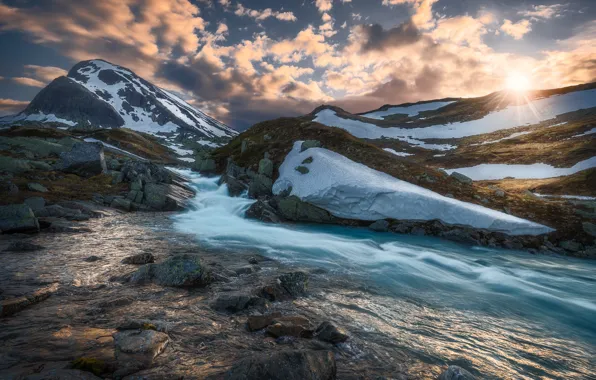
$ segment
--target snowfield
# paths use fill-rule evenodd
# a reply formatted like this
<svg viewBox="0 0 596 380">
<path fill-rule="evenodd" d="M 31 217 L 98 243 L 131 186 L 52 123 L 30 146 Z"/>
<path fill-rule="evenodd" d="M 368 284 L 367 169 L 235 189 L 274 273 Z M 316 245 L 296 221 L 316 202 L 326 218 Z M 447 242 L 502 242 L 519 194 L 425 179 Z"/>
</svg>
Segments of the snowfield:
<svg viewBox="0 0 596 380">
<path fill-rule="evenodd" d="M 444 169 L 449 174 L 456 172 L 460 173 L 476 181 L 487 180 L 498 180 L 510 177 L 518 179 L 543 179 L 571 175 L 580 171 L 596 167 L 596 156 L 589 159 L 579 162 L 570 168 L 557 168 L 547 164 L 539 163 L 527 165 L 515 164 L 483 164 L 470 167 L 450 169 Z"/>
<path fill-rule="evenodd" d="M 291 193 L 302 200 L 327 210 L 337 217 L 370 221 L 389 218 L 407 220 L 428 220 L 439 219 L 445 223 L 462 225 L 502 232 L 512 235 L 537 235 L 554 231 L 549 227 L 480 206 L 446 197 L 432 191 L 398 179 L 355 162 L 335 152 L 322 148 L 311 148 L 300 153 L 302 141 L 297 141 L 279 169 L 280 175 L 273 187 L 274 195 L 291 188 Z M 294 168 L 304 166 L 310 169 L 308 173 L 302 174 Z M 303 163 L 309 156 L 314 160 L 310 163 Z"/>
<path fill-rule="evenodd" d="M 399 139 L 409 138 L 418 139 L 430 139 L 434 138 L 441 139 L 458 138 L 494 132 L 499 130 L 515 128 L 520 126 L 533 124 L 554 118 L 558 115 L 582 109 L 596 107 L 596 90 L 584 90 L 535 100 L 529 104 L 521 105 L 511 105 L 501 110 L 493 112 L 478 120 L 425 127 L 413 128 L 401 128 L 397 127 L 383 128 L 370 123 L 338 117 L 334 110 L 324 109 L 317 113 L 314 121 L 328 126 L 341 128 L 358 138 L 379 139 L 383 137 Z"/>
<path fill-rule="evenodd" d="M 410 156 L 414 155 L 413 154 L 405 152 L 400 152 L 393 150 L 395 149 L 388 148 L 384 148 L 383 150 L 393 154 L 397 156 L 405 157 Z"/>
<path fill-rule="evenodd" d="M 21 113 L 17 114 L 17 115 L 0 118 L 0 124 L 7 123 L 12 123 L 20 121 L 35 121 L 45 123 L 59 123 L 67 125 L 71 127 L 77 125 L 77 123 L 63 118 L 60 118 L 53 114 L 44 114 L 40 112 L 39 113 L 26 115 L 27 114 Z"/>
<path fill-rule="evenodd" d="M 454 102 L 455 101 L 450 101 L 446 102 L 433 102 L 421 104 L 417 104 L 409 106 L 404 107 L 402 106 L 390 107 L 386 110 L 382 111 L 377 111 L 364 114 L 360 115 L 361 116 L 373 119 L 382 120 L 387 116 L 398 114 L 406 114 L 410 117 L 418 115 L 420 112 L 427 111 L 436 110 Z"/>
</svg>

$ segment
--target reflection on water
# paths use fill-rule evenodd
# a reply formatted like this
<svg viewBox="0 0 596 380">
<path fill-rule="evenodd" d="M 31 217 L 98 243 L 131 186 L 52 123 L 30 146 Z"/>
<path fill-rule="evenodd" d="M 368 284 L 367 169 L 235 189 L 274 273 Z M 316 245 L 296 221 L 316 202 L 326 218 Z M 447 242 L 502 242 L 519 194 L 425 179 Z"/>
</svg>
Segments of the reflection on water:
<svg viewBox="0 0 596 380">
<path fill-rule="evenodd" d="M 591 378 L 596 363 L 596 262 L 560 257 L 534 256 L 527 253 L 463 246 L 433 238 L 374 233 L 367 230 L 334 226 L 269 225 L 243 218 L 243 211 L 253 202 L 249 199 L 228 197 L 226 186 L 219 187 L 216 179 L 206 179 L 185 171 L 199 191 L 194 201 L 195 210 L 176 216 L 174 224 L 179 231 L 194 233 L 204 243 L 217 247 L 240 249 L 257 249 L 278 260 L 329 269 L 330 275 L 365 280 L 375 286 L 375 292 L 337 292 L 320 295 L 325 301 L 319 306 L 335 310 L 351 329 L 370 339 L 390 339 L 387 343 L 402 347 L 423 362 L 460 364 L 489 378 Z"/>
</svg>

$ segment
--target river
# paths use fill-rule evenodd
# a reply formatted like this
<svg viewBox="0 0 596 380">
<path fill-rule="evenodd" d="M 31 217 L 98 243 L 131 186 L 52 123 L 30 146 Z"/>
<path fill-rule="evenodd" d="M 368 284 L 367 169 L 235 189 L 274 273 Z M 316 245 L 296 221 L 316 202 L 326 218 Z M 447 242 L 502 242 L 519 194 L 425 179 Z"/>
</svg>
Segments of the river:
<svg viewBox="0 0 596 380">
<path fill-rule="evenodd" d="M 295 224 L 273 225 L 245 219 L 243 214 L 253 201 L 242 197 L 229 197 L 226 186 L 217 186 L 217 178 L 205 178 L 188 171 L 183 171 L 198 191 L 191 211 L 174 216 L 174 227 L 180 232 L 194 234 L 203 245 L 230 250 L 258 250 L 264 255 L 286 263 L 328 270 L 328 275 L 365 282 L 374 290 L 351 295 L 348 301 L 343 294 L 328 294 L 328 309 L 348 315 L 352 328 L 390 336 L 393 342 L 424 362 L 458 364 L 485 378 L 555 379 L 560 378 L 595 378 L 596 359 L 596 262 L 557 256 L 534 255 L 524 252 L 465 246 L 435 238 L 372 232 L 362 228 Z"/>
</svg>

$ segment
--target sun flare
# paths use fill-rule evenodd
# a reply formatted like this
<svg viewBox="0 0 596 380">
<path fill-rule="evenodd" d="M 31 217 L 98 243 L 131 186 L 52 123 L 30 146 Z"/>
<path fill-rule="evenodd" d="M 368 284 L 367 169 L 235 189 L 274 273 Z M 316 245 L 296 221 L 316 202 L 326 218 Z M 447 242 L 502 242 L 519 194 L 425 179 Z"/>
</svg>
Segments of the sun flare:
<svg viewBox="0 0 596 380">
<path fill-rule="evenodd" d="M 520 73 L 515 72 L 509 74 L 506 80 L 505 85 L 508 90 L 518 92 L 524 92 L 529 90 L 531 85 L 529 80 L 527 76 Z"/>
</svg>

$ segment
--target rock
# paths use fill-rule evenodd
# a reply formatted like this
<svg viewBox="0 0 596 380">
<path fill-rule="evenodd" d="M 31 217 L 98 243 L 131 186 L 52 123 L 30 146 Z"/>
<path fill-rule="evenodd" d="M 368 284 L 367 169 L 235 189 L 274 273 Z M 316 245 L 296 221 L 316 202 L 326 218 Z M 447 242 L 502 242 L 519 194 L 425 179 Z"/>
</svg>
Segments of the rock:
<svg viewBox="0 0 596 380">
<path fill-rule="evenodd" d="M 89 216 L 83 213 L 78 209 L 71 209 L 63 207 L 59 205 L 51 205 L 45 207 L 42 209 L 35 212 L 36 217 L 51 217 L 64 218 L 70 220 L 88 220 Z"/>
<path fill-rule="evenodd" d="M 101 378 L 94 375 L 93 373 L 76 369 L 50 369 L 41 372 L 29 375 L 24 378 L 26 380 L 101 380 Z"/>
<path fill-rule="evenodd" d="M 260 160 L 259 164 L 258 173 L 266 176 L 267 177 L 272 178 L 273 176 L 273 163 L 270 159 L 266 158 Z"/>
<path fill-rule="evenodd" d="M 584 231 L 588 234 L 594 237 L 596 237 L 596 224 L 588 222 L 583 222 L 582 225 Z"/>
<path fill-rule="evenodd" d="M 45 199 L 42 197 L 32 197 L 25 199 L 24 204 L 28 205 L 31 209 L 31 210 L 35 212 L 40 210 L 44 208 L 46 203 Z"/>
<path fill-rule="evenodd" d="M 6 181 L 8 182 L 4 182 L 0 183 L 0 191 L 1 193 L 5 193 L 9 195 L 14 195 L 18 194 L 19 190 L 18 186 L 11 182 L 12 181 Z"/>
<path fill-rule="evenodd" d="M 294 221 L 321 223 L 332 223 L 335 219 L 329 212 L 318 207 L 302 201 L 297 196 L 288 196 L 290 197 L 276 199 L 275 203 L 275 207 L 279 213 L 279 215 L 285 219 Z"/>
<path fill-rule="evenodd" d="M 26 172 L 32 170 L 32 168 L 28 160 L 18 159 L 4 156 L 0 156 L 0 172 L 17 173 Z"/>
<path fill-rule="evenodd" d="M 527 197 L 534 198 L 540 198 L 538 197 L 533 193 L 529 190 L 524 190 L 521 194 Z"/>
<path fill-rule="evenodd" d="M 111 183 L 113 184 L 117 184 L 122 183 L 124 179 L 124 175 L 122 172 L 118 171 L 114 171 L 112 172 L 111 173 L 112 179 Z"/>
<path fill-rule="evenodd" d="M 259 263 L 259 261 L 256 257 L 252 256 L 248 259 L 249 264 L 251 264 L 255 265 Z"/>
<path fill-rule="evenodd" d="M 248 185 L 244 182 L 234 177 L 229 175 L 224 175 L 225 179 L 224 181 L 227 185 L 229 194 L 230 196 L 235 197 L 239 196 L 243 193 L 248 189 Z"/>
<path fill-rule="evenodd" d="M 136 283 L 141 283 L 154 282 L 163 286 L 186 287 L 191 287 L 204 286 L 210 283 L 212 280 L 210 271 L 203 266 L 198 255 L 188 254 L 183 254 L 174 256 L 159 264 L 147 264 L 137 270 L 131 278 L 131 282 Z"/>
<path fill-rule="evenodd" d="M 466 184 L 472 184 L 473 182 L 474 181 L 470 178 L 460 173 L 456 172 L 451 172 L 453 173 L 449 176 L 452 178 L 456 180 L 461 183 Z"/>
<path fill-rule="evenodd" d="M 295 170 L 302 174 L 306 174 L 309 173 L 309 169 L 307 167 L 303 166 L 298 166 L 294 168 L 296 169 Z"/>
<path fill-rule="evenodd" d="M 448 369 L 439 376 L 438 380 L 472 380 L 476 378 L 473 375 L 464 369 L 457 366 L 453 365 L 448 367 Z"/>
<path fill-rule="evenodd" d="M 257 174 L 251 181 L 249 186 L 248 193 L 249 197 L 255 199 L 262 196 L 270 196 L 272 193 L 272 189 L 273 183 L 272 179 L 262 174 Z"/>
<path fill-rule="evenodd" d="M 272 336 L 277 338 L 283 336 L 291 336 L 301 338 L 312 338 L 313 334 L 313 330 L 309 320 L 302 316 L 285 316 L 275 318 L 267 328 L 267 333 Z"/>
<path fill-rule="evenodd" d="M 239 293 L 225 293 L 217 296 L 217 298 L 210 305 L 212 309 L 219 311 L 231 312 L 233 313 L 238 312 L 244 310 L 253 306 L 259 306 L 264 304 L 263 300 L 258 297 L 252 296 L 247 294 Z"/>
<path fill-rule="evenodd" d="M 369 224 L 369 229 L 379 232 L 387 232 L 389 229 L 390 223 L 387 221 L 382 219 L 376 221 L 370 225 Z"/>
<path fill-rule="evenodd" d="M 249 316 L 247 320 L 247 326 L 249 331 L 255 331 L 263 329 L 273 323 L 274 319 L 281 317 L 281 313 L 276 312 L 271 314 L 261 315 L 257 315 Z"/>
<path fill-rule="evenodd" d="M 311 155 L 310 157 L 308 157 L 302 161 L 302 164 L 308 164 L 312 163 L 314 159 L 313 158 Z"/>
<path fill-rule="evenodd" d="M 27 186 L 30 191 L 39 192 L 44 192 L 42 193 L 48 192 L 48 189 L 44 186 L 38 183 L 28 183 Z"/>
<path fill-rule="evenodd" d="M 72 173 L 82 177 L 87 178 L 107 172 L 107 168 L 104 156 L 104 146 L 100 143 L 90 143 L 82 142 L 74 144 L 70 152 L 62 152 L 60 155 L 60 160 L 57 165 L 58 170 L 69 173 Z"/>
<path fill-rule="evenodd" d="M 582 244 L 578 242 L 571 240 L 567 240 L 569 241 L 561 241 L 559 244 L 560 247 L 568 251 L 573 252 L 577 252 L 582 250 L 583 248 Z"/>
<path fill-rule="evenodd" d="M 28 307 L 38 303 L 50 297 L 58 288 L 58 284 L 54 284 L 47 287 L 38 290 L 34 292 L 24 296 L 15 298 L 5 299 L 0 301 L 0 317 L 4 317 L 12 315 Z"/>
<path fill-rule="evenodd" d="M 52 166 L 45 162 L 39 161 L 29 161 L 29 165 L 35 170 L 44 171 L 52 171 Z"/>
<path fill-rule="evenodd" d="M 146 253 L 141 253 L 124 258 L 122 261 L 123 264 L 128 264 L 141 265 L 145 264 L 154 263 L 155 262 L 155 258 L 153 254 L 145 252 Z"/>
<path fill-rule="evenodd" d="M 33 212 L 29 206 L 24 204 L 12 204 L 14 205 L 0 206 L 0 229 L 3 233 L 28 232 L 39 231 L 39 223 Z"/>
<path fill-rule="evenodd" d="M 294 350 L 290 351 L 285 351 L 254 355 L 241 360 L 235 364 L 225 375 L 225 380 L 259 380 L 263 379 L 274 380 L 330 380 L 335 379 L 337 370 L 334 356 L 331 351 L 305 351 Z"/>
<path fill-rule="evenodd" d="M 242 275 L 255 273 L 255 272 L 261 268 L 250 265 L 246 265 L 248 266 L 245 266 L 235 269 L 235 273 L 238 275 Z"/>
<path fill-rule="evenodd" d="M 296 298 L 305 295 L 308 287 L 308 275 L 304 272 L 299 271 L 283 274 L 276 279 L 276 281 L 271 284 L 266 286 L 261 290 L 264 297 L 272 301 L 281 301 Z"/>
<path fill-rule="evenodd" d="M 5 250 L 5 251 L 10 252 L 30 252 L 45 249 L 45 247 L 25 241 L 15 241 L 17 242 L 12 242 Z"/>
<path fill-rule="evenodd" d="M 243 139 L 241 143 L 241 154 L 243 154 L 249 149 L 252 144 L 253 146 L 253 142 L 248 139 Z"/>
<path fill-rule="evenodd" d="M 258 200 L 250 206 L 245 213 L 245 217 L 251 219 L 255 219 L 260 220 L 264 222 L 271 223 L 280 223 L 281 221 L 280 217 L 277 214 L 276 210 L 265 201 Z"/>
<path fill-rule="evenodd" d="M 118 171 L 122 168 L 122 164 L 116 159 L 111 159 L 106 162 L 107 169 L 110 170 L 114 171 Z"/>
<path fill-rule="evenodd" d="M 144 330 L 131 330 L 119 331 L 113 335 L 115 350 L 115 356 L 118 363 L 118 368 L 114 374 L 115 379 L 127 375 L 148 368 L 152 365 L 155 358 L 164 351 L 169 341 L 168 336 L 164 333 L 149 329 Z"/>
<path fill-rule="evenodd" d="M 195 160 L 194 169 L 199 172 L 204 173 L 212 173 L 216 172 L 217 167 L 216 166 L 216 162 L 212 158 L 206 157 L 197 157 Z"/>
<path fill-rule="evenodd" d="M 318 339 L 324 341 L 335 344 L 343 342 L 347 340 L 348 336 L 343 330 L 339 329 L 329 322 L 324 321 L 320 324 L 316 330 L 315 334 Z"/>
<path fill-rule="evenodd" d="M 95 255 L 91 255 L 93 256 L 90 256 L 84 259 L 84 261 L 89 262 L 95 262 L 101 260 L 101 257 Z"/>
<path fill-rule="evenodd" d="M 496 189 L 494 192 L 495 196 L 503 198 L 504 196 L 505 198 L 505 193 L 504 191 L 500 189 Z"/>
<path fill-rule="evenodd" d="M 112 200 L 110 207 L 115 208 L 119 210 L 125 211 L 127 212 L 131 210 L 131 201 L 127 199 L 117 197 Z"/>
<path fill-rule="evenodd" d="M 301 148 L 301 152 L 302 152 L 310 148 L 318 148 L 322 147 L 322 145 L 320 141 L 316 140 L 306 140 L 302 143 Z"/>
<path fill-rule="evenodd" d="M 130 189 L 133 191 L 142 191 L 143 187 L 143 183 L 141 179 L 139 178 L 136 179 L 130 182 Z"/>
<path fill-rule="evenodd" d="M 144 191 L 143 204 L 160 211 L 176 211 L 186 209 L 187 201 L 194 196 L 194 192 L 190 190 L 174 184 L 156 183 L 147 183 L 144 187 Z"/>
</svg>

